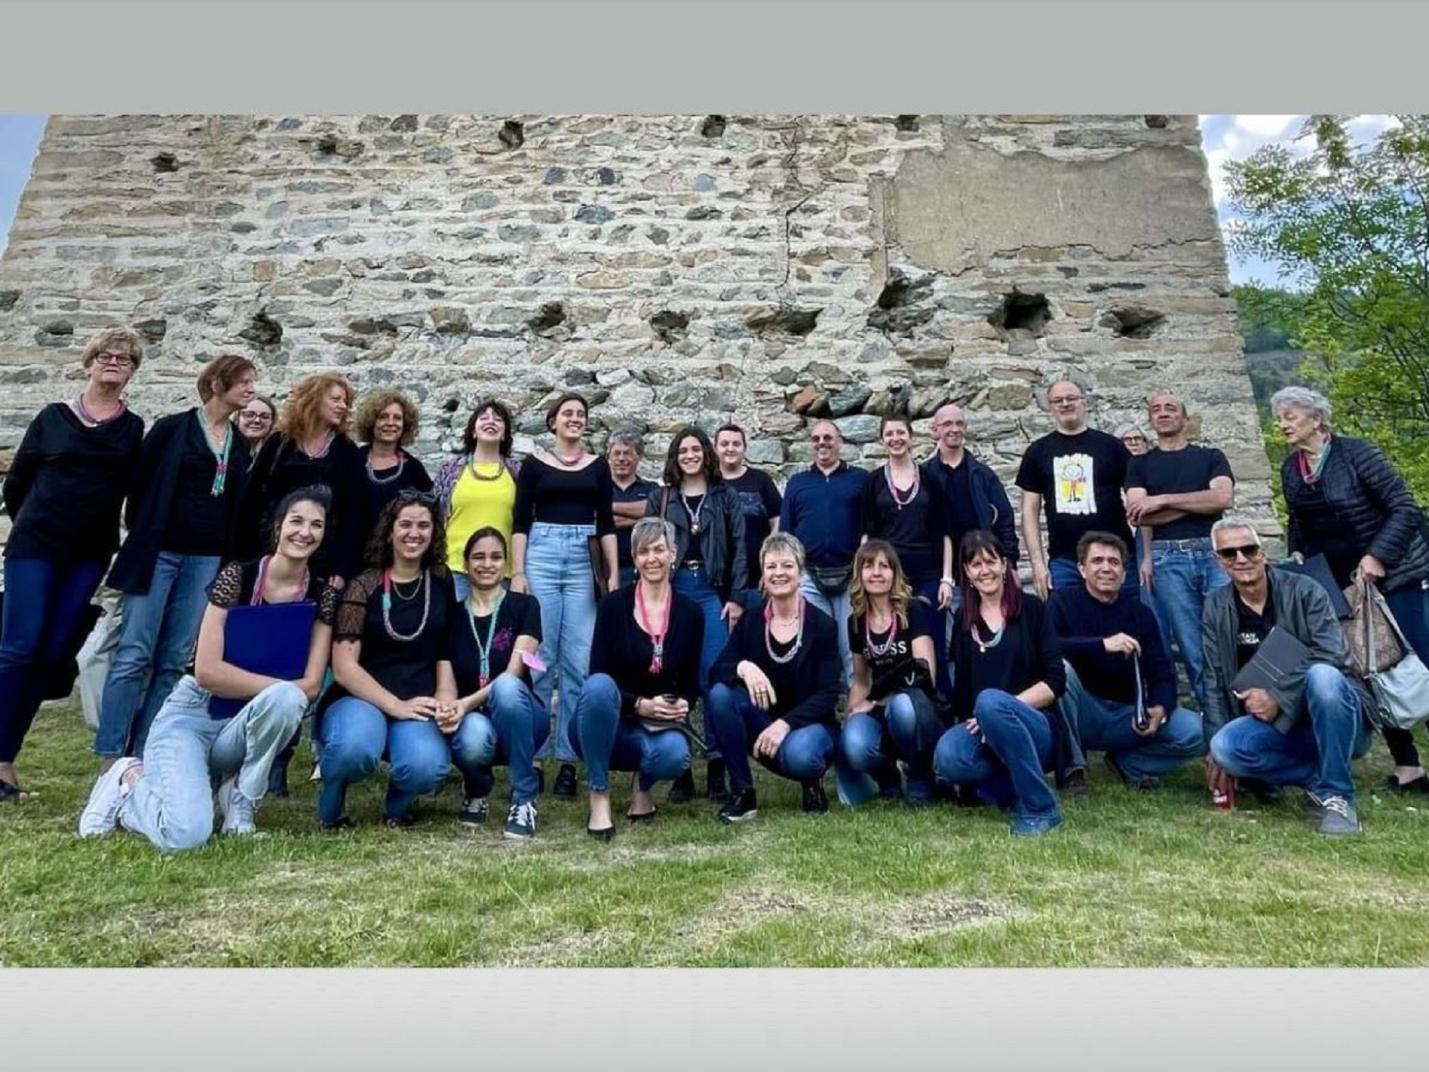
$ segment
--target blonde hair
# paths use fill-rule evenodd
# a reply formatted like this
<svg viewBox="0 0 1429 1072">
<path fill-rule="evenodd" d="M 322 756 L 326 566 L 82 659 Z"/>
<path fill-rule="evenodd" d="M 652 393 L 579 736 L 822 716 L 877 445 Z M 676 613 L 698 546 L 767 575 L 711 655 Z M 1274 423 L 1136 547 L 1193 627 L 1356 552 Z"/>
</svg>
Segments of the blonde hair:
<svg viewBox="0 0 1429 1072">
<path fill-rule="evenodd" d="M 772 554 L 787 553 L 795 559 L 797 572 L 802 575 L 804 571 L 806 558 L 805 549 L 801 541 L 790 532 L 774 532 L 764 539 L 759 550 L 759 560 L 762 567 L 765 558 Z"/>
<path fill-rule="evenodd" d="M 133 368 L 137 371 L 143 359 L 144 349 L 142 338 L 133 330 L 120 326 L 110 326 L 91 337 L 83 349 L 81 357 L 82 367 L 88 370 L 98 355 L 113 346 L 121 346 L 128 351 L 133 363 Z"/>
<path fill-rule="evenodd" d="M 303 378 L 295 385 L 289 395 L 278 423 L 278 431 L 291 441 L 298 442 L 318 432 L 322 426 L 321 409 L 325 396 L 334 385 L 344 389 L 350 409 L 354 398 L 353 388 L 346 378 L 334 373 L 320 373 Z M 348 433 L 348 420 L 346 416 L 337 431 L 340 436 Z"/>
<path fill-rule="evenodd" d="M 895 548 L 887 541 L 880 539 L 870 539 L 860 546 L 854 556 L 848 592 L 852 614 L 856 617 L 867 615 L 869 608 L 868 596 L 863 587 L 862 572 L 864 565 L 875 557 L 881 555 L 889 565 L 893 574 L 889 595 L 891 606 L 901 628 L 908 628 L 907 608 L 915 596 L 905 574 Z"/>
<path fill-rule="evenodd" d="M 375 433 L 375 424 L 379 415 L 394 403 L 401 407 L 403 420 L 403 430 L 397 446 L 406 447 L 416 438 L 420 416 L 418 408 L 404 393 L 394 389 L 384 389 L 364 396 L 358 408 L 354 424 L 354 431 L 358 442 L 370 443 Z"/>
</svg>

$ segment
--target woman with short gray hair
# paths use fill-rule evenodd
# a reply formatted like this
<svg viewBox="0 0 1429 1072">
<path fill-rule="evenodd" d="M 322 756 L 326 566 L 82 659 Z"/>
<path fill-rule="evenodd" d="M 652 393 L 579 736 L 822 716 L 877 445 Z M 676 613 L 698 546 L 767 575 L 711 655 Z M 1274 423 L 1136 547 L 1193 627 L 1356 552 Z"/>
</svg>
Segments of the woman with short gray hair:
<svg viewBox="0 0 1429 1072">
<path fill-rule="evenodd" d="M 1320 391 L 1295 385 L 1276 392 L 1270 401 L 1274 418 L 1290 450 L 1281 467 L 1282 486 L 1289 515 L 1288 548 L 1299 561 L 1323 553 L 1338 585 L 1344 589 L 1364 578 L 1380 587 L 1411 648 L 1425 661 L 1429 661 L 1429 559 L 1429 529 L 1403 478 L 1379 449 L 1367 441 L 1331 432 L 1331 404 Z M 1384 734 L 1396 767 L 1383 786 L 1391 792 L 1429 793 L 1429 781 L 1409 731 L 1388 729 Z"/>
</svg>

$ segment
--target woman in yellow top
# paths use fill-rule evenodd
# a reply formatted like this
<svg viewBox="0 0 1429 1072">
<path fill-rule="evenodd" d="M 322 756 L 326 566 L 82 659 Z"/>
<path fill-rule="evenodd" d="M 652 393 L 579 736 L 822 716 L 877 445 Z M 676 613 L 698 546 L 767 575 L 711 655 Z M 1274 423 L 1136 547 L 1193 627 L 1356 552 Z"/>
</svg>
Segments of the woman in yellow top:
<svg viewBox="0 0 1429 1072">
<path fill-rule="evenodd" d="M 463 454 L 449 460 L 440 469 L 434 489 L 439 497 L 446 524 L 446 557 L 459 601 L 466 601 L 468 589 L 463 550 L 470 536 L 484 527 L 496 528 L 509 544 L 512 532 L 519 462 L 512 459 L 513 419 L 507 406 L 493 398 L 479 402 L 465 428 Z M 511 567 L 508 559 L 505 576 L 509 579 Z"/>
</svg>

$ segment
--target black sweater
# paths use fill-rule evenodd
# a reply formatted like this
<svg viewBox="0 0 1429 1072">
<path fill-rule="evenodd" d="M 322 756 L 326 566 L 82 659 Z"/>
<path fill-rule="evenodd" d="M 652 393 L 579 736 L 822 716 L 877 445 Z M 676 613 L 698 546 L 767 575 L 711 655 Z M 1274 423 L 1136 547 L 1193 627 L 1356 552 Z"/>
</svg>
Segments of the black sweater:
<svg viewBox="0 0 1429 1072">
<path fill-rule="evenodd" d="M 832 618 L 806 602 L 803 640 L 798 651 L 789 663 L 775 663 L 765 643 L 765 621 L 762 613 L 751 611 L 743 615 L 710 672 L 710 681 L 734 686 L 741 684 L 736 672 L 740 661 L 751 661 L 770 678 L 777 699 L 769 714 L 785 721 L 793 728 L 822 723 L 834 724 L 842 671 L 836 629 Z"/>
<path fill-rule="evenodd" d="M 1127 655 L 1106 652 L 1102 640 L 1117 633 L 1126 633 L 1141 643 L 1141 671 L 1145 684 L 1144 699 L 1147 706 L 1162 706 L 1169 715 L 1176 707 L 1176 680 L 1174 668 L 1164 648 L 1160 630 L 1152 611 L 1135 595 L 1121 591 L 1110 605 L 1090 596 L 1084 585 L 1054 590 L 1047 606 L 1065 658 L 1072 665 L 1085 688 L 1094 696 L 1120 703 L 1132 703 L 1135 699 L 1134 661 Z"/>
<path fill-rule="evenodd" d="M 353 521 L 359 554 L 363 552 L 376 526 L 380 513 L 402 490 L 411 489 L 421 492 L 430 492 L 433 487 L 433 481 L 422 463 L 414 456 L 405 452 L 399 471 L 397 466 L 377 471 L 388 479 L 380 483 L 373 480 L 367 468 L 371 445 L 363 445 L 358 450 L 358 477 L 355 484 L 356 500 L 353 512 Z"/>
<path fill-rule="evenodd" d="M 529 534 L 533 523 L 568 524 L 594 524 L 597 535 L 613 534 L 615 530 L 612 508 L 613 484 L 608 464 L 602 456 L 578 470 L 563 469 L 549 465 L 538 457 L 532 456 L 524 460 L 517 477 L 517 493 L 514 507 L 513 532 Z"/>
<path fill-rule="evenodd" d="M 274 510 L 289 492 L 311 485 L 326 485 L 332 493 L 332 506 L 327 516 L 323 540 L 310 567 L 321 575 L 351 579 L 361 568 L 364 538 L 355 519 L 358 480 L 366 478 L 356 445 L 345 436 L 336 436 L 326 454 L 320 458 L 307 457 L 289 438 L 277 433 L 264 442 L 250 471 L 241 506 L 239 558 L 257 558 L 270 551 Z"/>
<path fill-rule="evenodd" d="M 971 717 L 978 693 L 990 687 L 1015 695 L 1040 681 L 1048 685 L 1057 699 L 1065 692 L 1065 675 L 1060 644 L 1052 626 L 1051 616 L 1042 602 L 1034 595 L 1024 593 L 1021 597 L 1021 610 L 1017 617 L 1005 623 L 1004 632 L 998 645 L 981 652 L 959 616 L 950 647 L 950 660 L 953 671 L 953 716 L 960 721 Z M 985 623 L 978 628 L 987 635 Z M 1054 726 L 1061 720 L 1051 719 Z"/>
<path fill-rule="evenodd" d="M 68 403 L 53 403 L 42 409 L 29 425 L 4 480 L 3 495 L 6 510 L 14 523 L 5 547 L 5 557 L 67 561 L 108 560 L 118 545 L 120 510 L 139 464 L 145 422 L 131 411 L 94 428 L 86 427 Z"/>
<path fill-rule="evenodd" d="M 635 623 L 634 610 L 638 582 L 621 588 L 602 599 L 598 606 L 589 666 L 589 674 L 603 673 L 612 677 L 621 693 L 621 718 L 635 719 L 635 701 L 672 693 L 684 699 L 692 706 L 700 695 L 699 666 L 704 627 L 703 615 L 695 603 L 671 590 L 672 605 L 662 660 L 662 670 L 658 675 L 649 673 L 653 647 L 650 637 Z"/>
</svg>

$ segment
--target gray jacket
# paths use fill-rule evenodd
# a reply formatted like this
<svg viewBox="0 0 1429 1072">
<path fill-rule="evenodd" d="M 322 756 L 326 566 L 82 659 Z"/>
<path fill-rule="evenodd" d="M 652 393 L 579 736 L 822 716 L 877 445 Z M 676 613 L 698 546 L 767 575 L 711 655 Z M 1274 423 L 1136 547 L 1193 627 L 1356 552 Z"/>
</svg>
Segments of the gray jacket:
<svg viewBox="0 0 1429 1072">
<path fill-rule="evenodd" d="M 1276 625 L 1290 632 L 1310 649 L 1312 662 L 1329 664 L 1342 672 L 1361 695 L 1362 711 L 1369 711 L 1373 700 L 1352 668 L 1344 635 L 1322 586 L 1309 577 L 1271 567 L 1268 571 Z M 1236 637 L 1238 621 L 1236 589 L 1233 584 L 1218 589 L 1206 597 L 1203 612 L 1203 631 L 1205 710 L 1203 715 L 1206 737 L 1210 738 L 1220 727 L 1243 712 L 1232 691 L 1230 686 L 1238 670 Z M 1303 701 L 1304 671 L 1289 676 L 1278 689 L 1270 690 L 1280 709 L 1273 726 L 1284 734 L 1306 714 Z"/>
</svg>

